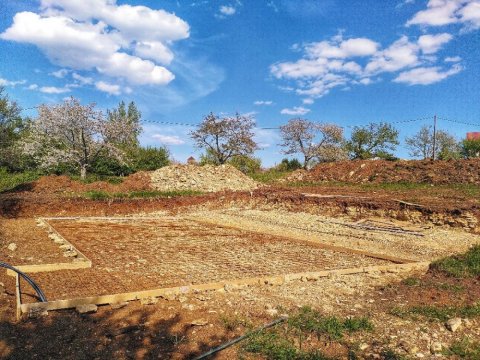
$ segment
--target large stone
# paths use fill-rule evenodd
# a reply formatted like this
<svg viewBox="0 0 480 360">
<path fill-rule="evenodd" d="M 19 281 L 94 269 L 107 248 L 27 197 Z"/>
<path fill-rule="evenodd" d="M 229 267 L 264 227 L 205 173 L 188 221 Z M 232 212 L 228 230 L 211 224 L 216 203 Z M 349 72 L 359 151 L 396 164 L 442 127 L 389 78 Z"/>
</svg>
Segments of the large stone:
<svg viewBox="0 0 480 360">
<path fill-rule="evenodd" d="M 451 318 L 453 319 L 449 319 L 445 324 L 445 327 L 450 331 L 454 332 L 461 326 L 462 322 L 463 321 L 459 318 Z"/>
<path fill-rule="evenodd" d="M 17 247 L 16 243 L 13 243 L 13 242 L 9 244 L 7 248 L 7 249 L 11 251 L 15 251 L 17 248 Z"/>
</svg>

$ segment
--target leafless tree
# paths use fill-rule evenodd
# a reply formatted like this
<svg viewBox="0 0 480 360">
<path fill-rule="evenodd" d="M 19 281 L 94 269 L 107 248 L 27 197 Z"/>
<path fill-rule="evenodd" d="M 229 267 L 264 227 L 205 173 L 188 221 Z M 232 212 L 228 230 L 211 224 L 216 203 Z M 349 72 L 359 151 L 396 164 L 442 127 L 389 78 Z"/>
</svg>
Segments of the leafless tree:
<svg viewBox="0 0 480 360">
<path fill-rule="evenodd" d="M 435 154 L 438 159 L 446 159 L 460 156 L 459 155 L 459 146 L 454 136 L 445 131 L 441 130 L 436 131 L 436 138 L 434 143 L 434 136 L 432 126 L 423 126 L 418 132 L 411 137 L 406 137 L 405 142 L 410 151 L 410 155 L 414 157 L 420 157 L 424 159 L 428 159 L 433 158 L 434 146 L 435 142 Z"/>
<path fill-rule="evenodd" d="M 24 145 L 24 151 L 38 159 L 40 166 L 47 168 L 63 163 L 73 163 L 79 167 L 81 179 L 86 177 L 88 167 L 101 155 L 111 156 L 122 161 L 124 155 L 118 144 L 121 140 L 138 131 L 133 123 L 128 121 L 110 121 L 106 119 L 101 111 L 96 111 L 93 103 L 83 107 L 78 100 L 72 97 L 58 105 L 40 105 L 38 118 L 33 122 L 28 136 Z"/>
<path fill-rule="evenodd" d="M 255 125 L 254 120 L 250 117 L 237 114 L 233 117 L 225 117 L 221 118 L 211 112 L 204 119 L 197 129 L 191 132 L 190 134 L 197 148 L 205 149 L 209 157 L 211 157 L 214 163 L 223 164 L 233 157 L 252 154 L 258 147 L 256 143 L 253 139 L 254 135 L 253 129 Z"/>
<path fill-rule="evenodd" d="M 316 158 L 320 162 L 336 160 L 341 156 L 342 150 L 341 144 L 343 139 L 343 129 L 334 124 L 320 123 L 315 123 L 305 119 L 296 118 L 288 121 L 288 123 L 280 127 L 281 135 L 283 142 L 279 145 L 286 149 L 282 152 L 288 155 L 298 153 L 303 154 L 303 167 L 306 169 L 311 161 Z"/>
</svg>

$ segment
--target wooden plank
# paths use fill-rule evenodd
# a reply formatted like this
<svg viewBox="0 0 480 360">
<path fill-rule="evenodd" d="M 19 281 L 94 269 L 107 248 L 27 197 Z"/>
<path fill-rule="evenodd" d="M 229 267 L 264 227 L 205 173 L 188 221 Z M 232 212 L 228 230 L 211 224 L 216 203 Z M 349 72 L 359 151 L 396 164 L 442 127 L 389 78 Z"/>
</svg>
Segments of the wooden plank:
<svg viewBox="0 0 480 360">
<path fill-rule="evenodd" d="M 17 321 L 20 320 L 22 312 L 21 307 L 21 294 L 20 281 L 20 277 L 18 273 L 14 273 L 16 274 L 16 317 Z"/>
<path fill-rule="evenodd" d="M 319 278 L 334 275 L 343 275 L 359 273 L 366 273 L 374 271 L 401 271 L 424 270 L 428 269 L 429 262 L 422 262 L 421 263 L 399 264 L 358 268 L 329 270 L 317 272 L 308 272 L 275 276 L 258 277 L 246 278 L 237 280 L 216 282 L 203 284 L 182 286 L 116 294 L 53 301 L 42 303 L 41 302 L 33 303 L 21 304 L 21 312 L 26 313 L 33 311 L 55 310 L 73 308 L 82 305 L 90 304 L 101 305 L 122 302 L 137 300 L 150 297 L 160 297 L 166 295 L 178 295 L 193 292 L 199 292 L 217 290 L 221 289 L 228 285 L 237 286 L 251 286 L 267 284 L 278 285 L 305 277 Z"/>
<path fill-rule="evenodd" d="M 69 263 L 57 263 L 49 264 L 27 265 L 19 265 L 14 267 L 21 271 L 25 273 L 29 273 L 48 272 L 64 270 L 72 270 L 83 269 L 92 267 L 92 262 L 89 260 L 85 261 L 81 261 Z M 17 273 L 9 269 L 7 269 L 7 275 L 14 276 Z"/>
</svg>

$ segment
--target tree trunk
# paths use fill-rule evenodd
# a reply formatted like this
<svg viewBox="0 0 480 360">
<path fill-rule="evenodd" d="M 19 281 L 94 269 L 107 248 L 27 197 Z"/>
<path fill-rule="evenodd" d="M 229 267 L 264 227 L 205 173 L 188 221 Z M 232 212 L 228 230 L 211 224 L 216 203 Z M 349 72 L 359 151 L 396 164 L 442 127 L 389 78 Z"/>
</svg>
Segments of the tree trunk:
<svg viewBox="0 0 480 360">
<path fill-rule="evenodd" d="M 84 163 L 84 165 L 81 165 L 80 174 L 81 180 L 86 179 L 87 171 L 87 167 Z"/>
</svg>

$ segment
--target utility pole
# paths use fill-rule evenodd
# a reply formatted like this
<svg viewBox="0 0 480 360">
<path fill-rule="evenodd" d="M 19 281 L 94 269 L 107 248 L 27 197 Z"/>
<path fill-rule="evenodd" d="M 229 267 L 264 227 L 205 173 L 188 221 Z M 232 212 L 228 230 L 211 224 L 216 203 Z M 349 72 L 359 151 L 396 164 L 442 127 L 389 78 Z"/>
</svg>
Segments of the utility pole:
<svg viewBox="0 0 480 360">
<path fill-rule="evenodd" d="M 435 161 L 436 157 L 436 128 L 437 120 L 437 116 L 435 113 L 434 118 L 433 136 L 433 149 L 432 160 Z"/>
</svg>

